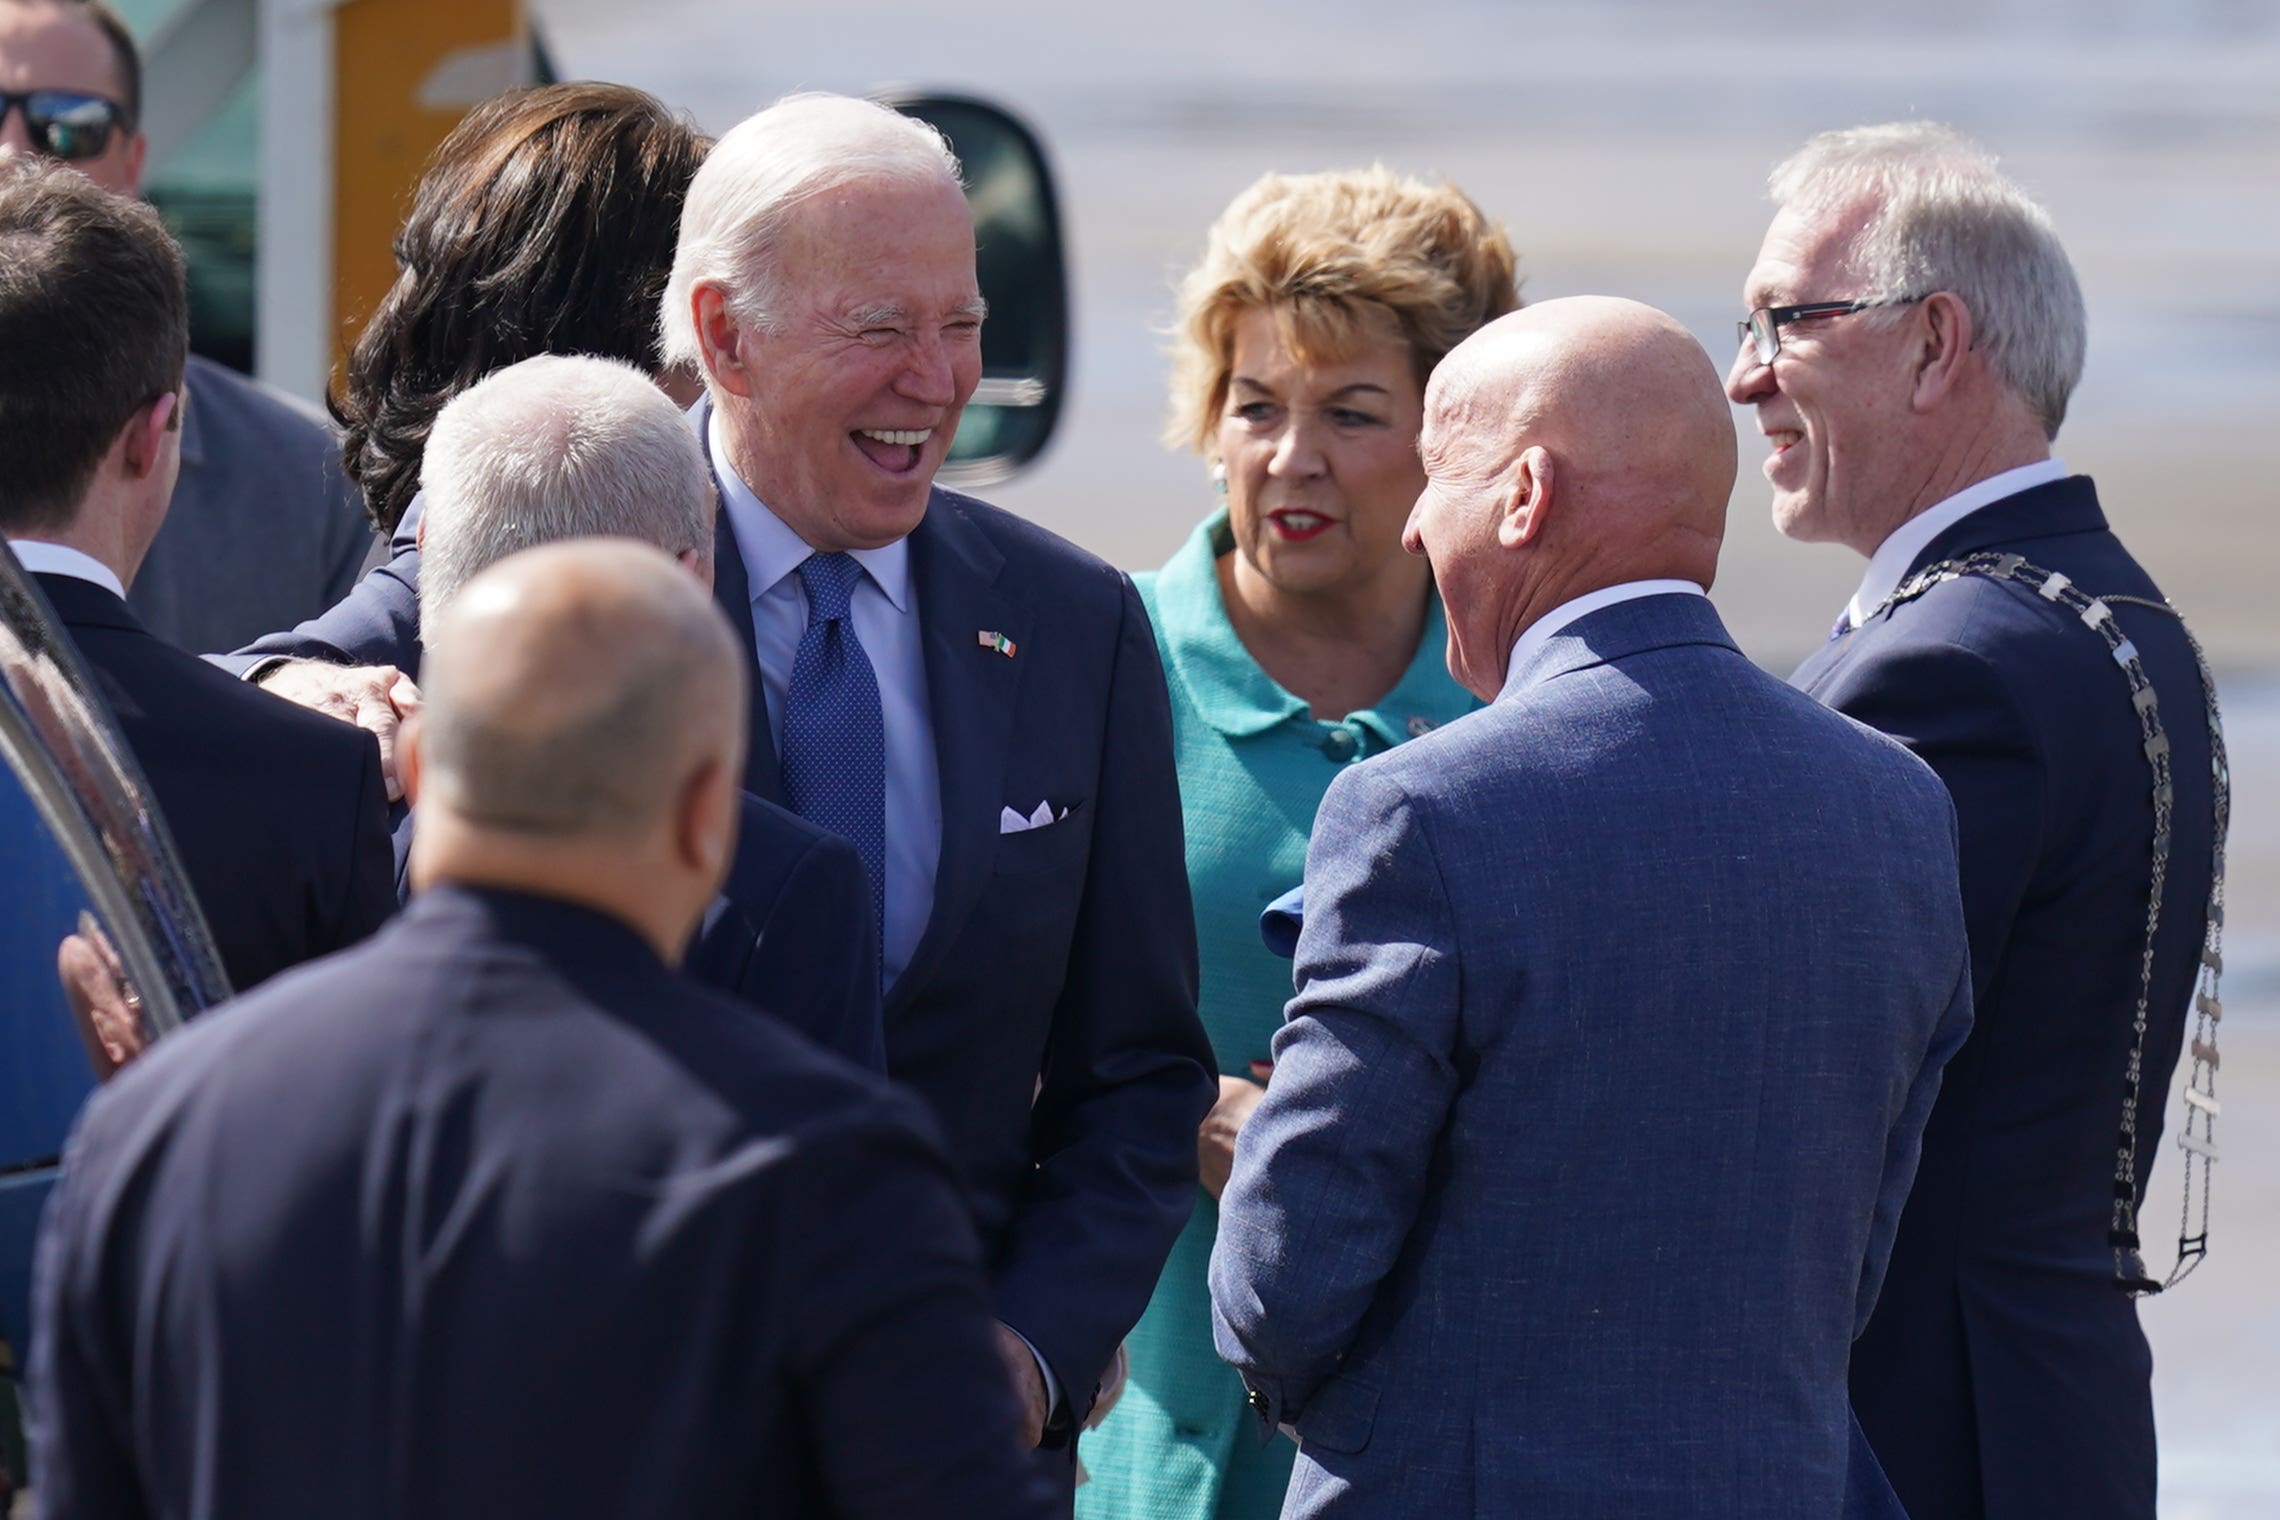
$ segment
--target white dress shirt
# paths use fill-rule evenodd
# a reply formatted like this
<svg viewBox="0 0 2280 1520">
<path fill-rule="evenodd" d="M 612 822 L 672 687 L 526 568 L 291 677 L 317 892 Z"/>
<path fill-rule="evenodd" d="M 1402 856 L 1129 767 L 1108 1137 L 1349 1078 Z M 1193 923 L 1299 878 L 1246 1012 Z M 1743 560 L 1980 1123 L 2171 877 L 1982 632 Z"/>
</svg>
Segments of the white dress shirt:
<svg viewBox="0 0 2280 1520">
<path fill-rule="evenodd" d="M 1520 671 L 1558 632 L 1589 614 L 1626 601 L 1663 594 L 1707 595 L 1705 588 L 1688 580 L 1665 578 L 1622 583 L 1597 590 L 1562 603 L 1524 629 L 1513 647 L 1506 674 Z"/>
<path fill-rule="evenodd" d="M 1933 539 L 1971 513 L 2027 489 L 2066 478 L 2070 472 L 2062 461 L 2055 457 L 1992 475 L 1941 501 L 1895 529 L 1877 548 L 1845 612 L 1849 626 L 1859 627 L 1898 586 L 1912 564 Z"/>
<path fill-rule="evenodd" d="M 890 989 L 912 958 L 931 914 L 941 841 L 941 801 L 920 621 L 906 538 L 878 549 L 851 551 L 866 573 L 850 597 L 853 628 L 873 668 L 879 689 L 885 754 L 883 984 Z M 735 471 L 726 454 L 719 429 L 708 419 L 708 447 L 751 593 L 751 619 L 766 711 L 780 750 L 786 690 L 808 617 L 807 597 L 795 571 L 815 550 L 770 510 Z"/>
<path fill-rule="evenodd" d="M 850 551 L 866 573 L 851 595 L 851 618 L 879 685 L 885 752 L 885 923 L 882 937 L 884 986 L 891 988 L 914 954 L 931 912 L 941 844 L 941 804 L 921 627 L 906 538 L 878 549 Z M 807 625 L 807 598 L 795 570 L 815 551 L 764 504 L 730 464 L 717 427 L 707 418 L 707 445 L 751 593 L 753 630 L 766 710 L 780 750 L 785 697 L 793 664 Z M 1027 1337 L 1022 1335 L 1045 1385 L 1049 1413 L 1063 1402 L 1058 1379 Z"/>
<path fill-rule="evenodd" d="M 124 600 L 126 592 L 117 575 L 99 560 L 75 548 L 28 538 L 10 538 L 7 542 L 26 574 L 55 574 L 90 582 L 107 590 Z"/>
</svg>

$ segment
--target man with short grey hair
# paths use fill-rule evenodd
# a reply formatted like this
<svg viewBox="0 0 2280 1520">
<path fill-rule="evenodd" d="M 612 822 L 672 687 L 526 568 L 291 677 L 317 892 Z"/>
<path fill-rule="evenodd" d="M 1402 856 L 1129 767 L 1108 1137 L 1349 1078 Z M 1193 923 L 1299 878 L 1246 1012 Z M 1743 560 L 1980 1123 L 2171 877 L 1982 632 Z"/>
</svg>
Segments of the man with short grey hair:
<svg viewBox="0 0 2280 1520">
<path fill-rule="evenodd" d="M 457 396 L 439 413 L 423 456 L 422 583 L 419 612 L 423 644 L 434 644 L 466 585 L 493 564 L 522 550 L 584 537 L 638 541 L 667 552 L 709 590 L 713 582 L 715 491 L 700 450 L 682 413 L 649 377 L 620 362 L 595 357 L 538 356 L 495 371 Z M 862 863 L 846 841 L 772 803 L 739 791 L 740 828 L 727 881 L 702 918 L 686 962 L 690 975 L 769 1011 L 823 1047 L 869 1070 L 883 1070 L 877 940 Z M 401 812 L 395 829 L 399 882 L 405 887 L 417 809 Z"/>
<path fill-rule="evenodd" d="M 722 494 L 717 591 L 753 656 L 756 687 L 747 786 L 853 841 L 865 862 L 882 931 L 888 1071 L 931 1102 L 972 1187 L 1011 1371 L 1028 1395 L 1030 1440 L 1065 1448 L 1093 1406 L 1121 1338 L 1140 1315 L 1196 1195 L 1195 1128 L 1216 1095 L 1211 1052 L 1195 1012 L 1197 970 L 1164 683 L 1150 622 L 1127 576 L 1008 512 L 934 486 L 982 367 L 974 226 L 952 156 L 934 129 L 867 101 L 811 94 L 783 100 L 725 133 L 691 184 L 661 322 L 666 363 L 696 363 L 709 393 L 692 414 Z"/>
<path fill-rule="evenodd" d="M 1792 538 L 1845 543 L 1870 563 L 1825 645 L 1793 678 L 1819 699 L 1902 740 L 1937 770 L 1955 800 L 1978 1021 L 1941 1089 L 1875 1316 L 1853 1352 L 1852 1390 L 1862 1427 L 1913 1515 L 2149 1517 L 2156 1499 L 2149 1354 L 2131 1299 L 2162 1286 L 2142 1262 L 2136 1219 L 2197 979 L 2206 978 L 2184 1136 L 2189 1181 L 2206 1185 L 2224 799 L 2214 693 L 2184 625 L 2107 526 L 2091 483 L 2050 453 L 2084 358 L 2082 293 L 2048 216 L 1977 145 L 1941 126 L 1907 123 L 1823 134 L 1772 174 L 1776 213 L 1750 277 L 1728 395 L 1757 412 L 1776 524 Z M 2206 1222 L 2195 1220 L 2178 1271 L 2206 1247 Z"/>
<path fill-rule="evenodd" d="M 746 696 L 739 643 L 687 574 L 648 545 L 587 540 L 517 554 L 472 579 L 436 628 L 425 708 L 405 733 L 404 766 L 428 816 L 413 857 L 419 897 L 373 942 L 279 981 L 153 1048 L 90 1101 L 42 1228 L 32 1366 L 35 1470 L 46 1517 L 558 1515 L 1039 1517 L 1050 1502 L 1024 1463 L 962 1186 L 919 1103 L 671 972 L 733 852 Z"/>
<path fill-rule="evenodd" d="M 466 582 L 488 565 L 522 549 L 578 537 L 615 536 L 639 539 L 667 551 L 710 584 L 715 510 L 713 485 L 681 412 L 648 376 L 623 363 L 599 358 L 547 355 L 510 365 L 479 382 L 439 412 L 423 454 L 421 482 L 427 505 L 418 534 L 422 553 L 420 613 L 423 644 Z"/>
</svg>

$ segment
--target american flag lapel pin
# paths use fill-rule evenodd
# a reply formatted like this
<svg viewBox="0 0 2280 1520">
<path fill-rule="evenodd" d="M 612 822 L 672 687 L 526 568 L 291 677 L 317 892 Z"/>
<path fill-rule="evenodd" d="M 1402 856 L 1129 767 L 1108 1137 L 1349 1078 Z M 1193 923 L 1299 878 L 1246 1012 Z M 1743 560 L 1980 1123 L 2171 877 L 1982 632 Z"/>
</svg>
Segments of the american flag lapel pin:
<svg viewBox="0 0 2280 1520">
<path fill-rule="evenodd" d="M 977 631 L 977 641 L 979 647 L 991 649 L 1009 658 L 1015 656 L 1017 647 L 1015 642 L 999 631 L 983 629 Z"/>
</svg>

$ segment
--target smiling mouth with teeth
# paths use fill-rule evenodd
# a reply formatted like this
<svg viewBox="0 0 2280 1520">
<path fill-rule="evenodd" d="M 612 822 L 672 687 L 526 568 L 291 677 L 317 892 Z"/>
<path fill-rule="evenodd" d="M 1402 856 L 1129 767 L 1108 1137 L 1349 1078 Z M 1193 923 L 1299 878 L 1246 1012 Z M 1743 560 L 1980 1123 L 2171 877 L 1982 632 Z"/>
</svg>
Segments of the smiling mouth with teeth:
<svg viewBox="0 0 2280 1520">
<path fill-rule="evenodd" d="M 922 448 L 932 436 L 933 429 L 888 429 L 860 428 L 851 435 L 864 454 L 882 468 L 898 474 L 917 469 Z"/>
</svg>

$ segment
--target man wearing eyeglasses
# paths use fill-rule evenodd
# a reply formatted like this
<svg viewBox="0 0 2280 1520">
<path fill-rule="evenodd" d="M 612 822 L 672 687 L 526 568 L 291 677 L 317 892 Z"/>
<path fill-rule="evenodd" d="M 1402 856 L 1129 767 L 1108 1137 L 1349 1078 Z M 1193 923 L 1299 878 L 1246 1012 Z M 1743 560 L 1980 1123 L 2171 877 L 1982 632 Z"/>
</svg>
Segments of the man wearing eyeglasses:
<svg viewBox="0 0 2280 1520">
<path fill-rule="evenodd" d="M 272 628 L 287 627 L 329 606 L 354 584 L 372 540 L 359 499 L 341 471 L 337 441 L 319 416 L 217 364 L 193 355 L 187 381 L 197 400 L 185 413 L 181 475 L 166 523 L 131 592 L 131 606 L 146 626 L 171 643 L 193 650 L 231 649 Z M 141 69 L 132 36 L 105 0 L 0 0 L 0 159 L 31 153 L 67 162 L 110 192 L 138 195 L 147 147 L 139 128 Z"/>
<path fill-rule="evenodd" d="M 1728 395 L 1757 412 L 1776 524 L 1791 538 L 1847 544 L 1870 564 L 1824 646 L 1792 678 L 1825 703 L 1901 739 L 1941 775 L 1956 805 L 1977 1021 L 1946 1073 L 1875 1314 L 1853 1350 L 1851 1388 L 1860 1423 L 1912 1515 L 2151 1517 L 2157 1488 L 2149 1357 L 2132 1296 L 2155 1286 L 2137 1249 L 2135 1210 L 2157 1151 L 2169 1075 L 2179 1056 L 2221 857 L 2214 709 L 2189 634 L 2103 519 L 2094 487 L 2050 455 L 2084 356 L 2082 292 L 2047 216 L 1975 145 L 1941 127 L 1907 124 L 1823 134 L 1772 174 L 1775 217 L 1751 274 Z"/>
</svg>

